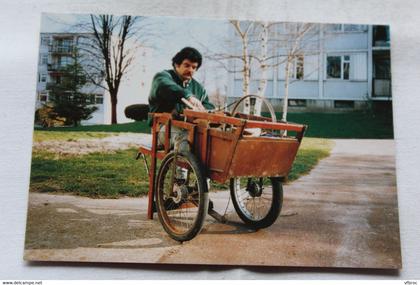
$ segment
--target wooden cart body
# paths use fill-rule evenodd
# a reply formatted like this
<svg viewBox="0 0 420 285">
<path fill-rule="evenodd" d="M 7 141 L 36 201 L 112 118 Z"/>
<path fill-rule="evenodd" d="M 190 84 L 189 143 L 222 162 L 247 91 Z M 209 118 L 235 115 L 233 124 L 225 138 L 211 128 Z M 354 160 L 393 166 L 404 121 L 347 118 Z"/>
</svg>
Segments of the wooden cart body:
<svg viewBox="0 0 420 285">
<path fill-rule="evenodd" d="M 155 113 L 153 117 L 152 136 L 152 147 L 140 146 L 139 153 L 151 155 L 151 165 L 149 173 L 149 193 L 148 218 L 153 219 L 152 207 L 156 181 L 156 159 L 163 159 L 170 151 L 170 128 L 174 126 L 188 131 L 188 141 L 193 153 L 197 156 L 205 170 L 206 176 L 215 181 L 222 183 L 233 177 L 287 177 L 291 168 L 306 129 L 305 125 L 271 122 L 269 118 L 251 115 L 239 114 L 237 118 L 224 114 L 198 112 L 190 110 L 184 110 L 183 117 L 174 120 L 170 113 Z M 257 136 L 247 135 L 247 129 L 255 129 L 270 130 L 270 136 Z M 162 126 L 165 126 L 165 140 L 163 149 L 159 150 L 158 145 L 158 134 Z M 286 131 L 288 132 L 288 136 L 281 135 Z"/>
</svg>

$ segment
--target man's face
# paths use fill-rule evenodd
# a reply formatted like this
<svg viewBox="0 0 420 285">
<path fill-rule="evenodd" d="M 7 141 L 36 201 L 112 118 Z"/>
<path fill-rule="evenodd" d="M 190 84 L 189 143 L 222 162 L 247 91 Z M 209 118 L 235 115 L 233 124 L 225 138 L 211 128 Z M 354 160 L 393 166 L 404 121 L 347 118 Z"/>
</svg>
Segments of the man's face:
<svg viewBox="0 0 420 285">
<path fill-rule="evenodd" d="M 184 81 L 192 79 L 193 76 L 198 67 L 198 63 L 197 62 L 193 62 L 187 59 L 184 59 L 180 65 L 179 63 L 179 65 L 175 63 L 175 69 L 178 74 Z"/>
</svg>

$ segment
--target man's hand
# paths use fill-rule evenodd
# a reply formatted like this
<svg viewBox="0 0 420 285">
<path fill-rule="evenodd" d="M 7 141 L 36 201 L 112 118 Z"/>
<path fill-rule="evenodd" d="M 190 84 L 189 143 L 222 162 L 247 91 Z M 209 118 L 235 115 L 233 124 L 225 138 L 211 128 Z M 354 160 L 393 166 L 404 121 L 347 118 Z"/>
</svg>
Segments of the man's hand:
<svg viewBox="0 0 420 285">
<path fill-rule="evenodd" d="M 192 96 L 191 97 L 187 99 L 189 103 L 193 106 L 193 110 L 196 111 L 206 111 L 206 110 L 202 104 L 201 101 L 196 98 L 197 97 Z"/>
</svg>

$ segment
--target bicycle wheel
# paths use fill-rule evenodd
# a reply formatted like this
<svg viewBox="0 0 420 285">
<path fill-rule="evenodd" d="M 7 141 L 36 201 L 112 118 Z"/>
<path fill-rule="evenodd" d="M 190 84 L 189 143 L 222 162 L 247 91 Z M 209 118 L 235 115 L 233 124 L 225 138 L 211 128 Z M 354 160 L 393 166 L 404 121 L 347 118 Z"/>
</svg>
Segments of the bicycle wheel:
<svg viewBox="0 0 420 285">
<path fill-rule="evenodd" d="M 273 224 L 279 216 L 281 210 L 283 198 L 283 191 L 280 179 L 276 177 L 268 178 L 251 178 L 245 177 L 243 178 L 232 178 L 230 181 L 230 190 L 233 203 L 235 209 L 240 218 L 249 226 L 256 229 L 265 228 Z"/>
<path fill-rule="evenodd" d="M 156 192 L 156 202 L 159 219 L 165 231 L 174 239 L 178 241 L 187 241 L 192 239 L 201 231 L 208 209 L 208 191 L 205 177 L 198 161 L 193 154 L 186 152 L 178 152 L 175 160 L 175 153 L 171 152 L 163 159 L 158 172 Z"/>
</svg>

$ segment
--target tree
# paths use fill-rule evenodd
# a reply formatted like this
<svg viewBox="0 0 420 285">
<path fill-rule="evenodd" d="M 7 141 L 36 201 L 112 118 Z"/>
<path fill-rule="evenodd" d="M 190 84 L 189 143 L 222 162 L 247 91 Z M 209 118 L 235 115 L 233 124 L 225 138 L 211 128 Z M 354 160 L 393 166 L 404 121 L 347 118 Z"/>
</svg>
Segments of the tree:
<svg viewBox="0 0 420 285">
<path fill-rule="evenodd" d="M 50 90 L 51 100 L 53 104 L 52 109 L 53 112 L 57 118 L 65 118 L 65 125 L 72 125 L 76 126 L 79 125 L 81 120 L 86 120 L 90 119 L 93 112 L 97 110 L 97 106 L 92 106 L 92 95 L 83 93 L 81 90 L 87 81 L 84 71 L 78 60 L 78 53 L 76 49 L 72 56 L 72 63 L 65 66 L 61 69 L 62 75 L 59 82 L 51 85 Z"/>
<path fill-rule="evenodd" d="M 279 57 L 283 59 L 278 62 L 285 65 L 285 71 L 284 86 L 285 90 L 283 100 L 283 106 L 282 121 L 287 121 L 289 91 L 289 87 L 292 82 L 290 81 L 293 71 L 297 73 L 295 78 L 303 79 L 303 65 L 304 55 L 313 54 L 312 48 L 317 45 L 317 40 L 313 40 L 314 33 L 310 33 L 315 31 L 316 25 L 309 23 L 281 23 L 281 29 L 276 38 L 279 49 L 286 55 Z M 297 68 L 299 64 L 302 65 L 298 68 Z"/>
<path fill-rule="evenodd" d="M 234 30 L 234 38 L 229 42 L 230 46 L 227 47 L 225 51 L 208 55 L 209 58 L 220 63 L 225 70 L 230 73 L 242 73 L 242 97 L 250 94 L 251 73 L 259 75 L 257 95 L 264 96 L 267 84 L 267 70 L 275 65 L 272 64 L 275 51 L 269 48 L 270 37 L 273 35 L 272 29 L 276 23 L 266 22 L 267 21 L 257 22 L 232 20 L 228 22 Z M 251 103 L 249 99 L 245 99 L 243 113 L 251 113 Z M 256 100 L 255 105 L 255 113 L 260 115 L 261 109 L 261 100 Z M 259 70 L 254 70 L 252 62 L 256 62 Z M 225 63 L 227 62 L 233 62 L 233 64 Z M 271 51 L 272 55 L 268 56 Z M 240 45 L 240 51 L 238 48 Z"/>
<path fill-rule="evenodd" d="M 228 73 L 241 73 L 242 77 L 242 96 L 250 94 L 250 82 L 256 79 L 257 83 L 256 95 L 263 97 L 265 95 L 268 79 L 267 80 L 268 71 L 284 65 L 285 73 L 285 95 L 283 99 L 283 111 L 282 120 L 287 121 L 289 89 L 290 84 L 294 82 L 291 78 L 294 69 L 299 69 L 297 79 L 302 79 L 309 74 L 303 74 L 303 60 L 306 55 L 314 55 L 319 53 L 318 47 L 320 40 L 316 31 L 318 25 L 310 23 L 291 23 L 259 21 L 252 22 L 248 21 L 229 20 L 234 32 L 234 36 L 230 38 L 227 42 L 229 46 L 223 51 L 216 53 L 209 52 L 209 58 L 218 62 Z M 261 114 L 262 100 L 255 100 L 254 114 Z M 243 113 L 249 113 L 251 110 L 251 102 L 247 99 L 244 103 Z"/>
<path fill-rule="evenodd" d="M 138 31 L 136 24 L 140 19 L 140 17 L 124 16 L 118 17 L 110 15 L 90 15 L 90 24 L 84 24 L 83 28 L 93 35 L 93 39 L 87 41 L 83 50 L 91 64 L 86 64 L 86 73 L 92 83 L 105 89 L 109 92 L 111 103 L 111 124 L 117 124 L 117 118 L 118 91 L 123 78 L 134 59 L 136 50 L 139 46 L 136 42 L 137 38 L 135 36 Z M 132 46 L 128 43 L 133 40 Z"/>
</svg>

